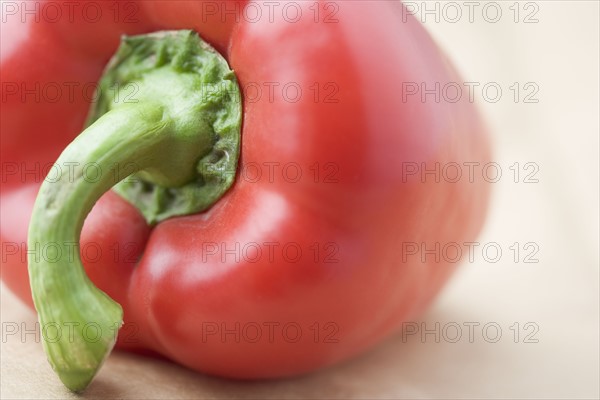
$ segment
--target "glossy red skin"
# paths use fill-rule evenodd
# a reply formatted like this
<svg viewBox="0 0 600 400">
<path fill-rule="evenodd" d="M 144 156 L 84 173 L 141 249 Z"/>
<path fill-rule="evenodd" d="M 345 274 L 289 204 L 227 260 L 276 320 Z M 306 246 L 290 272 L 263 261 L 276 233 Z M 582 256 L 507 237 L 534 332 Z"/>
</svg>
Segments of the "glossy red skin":
<svg viewBox="0 0 600 400">
<path fill-rule="evenodd" d="M 259 20 L 222 23 L 219 17 L 202 17 L 202 2 L 139 2 L 139 24 L 89 26 L 67 45 L 64 37 L 74 33 L 44 24 L 30 24 L 31 36 L 22 42 L 17 51 L 2 59 L 2 81 L 89 81 L 97 79 L 105 62 L 118 44 L 118 34 L 192 27 L 225 55 L 243 87 L 252 82 L 297 82 L 307 93 L 297 103 L 285 102 L 280 95 L 272 103 L 265 94 L 258 102 L 244 102 L 241 164 L 298 162 L 304 175 L 294 184 L 279 176 L 254 182 L 239 176 L 231 190 L 207 212 L 165 221 L 150 229 L 135 209 L 113 193 L 104 196 L 85 223 L 81 244 L 96 242 L 103 250 L 134 243 L 136 248 L 114 260 L 114 252 L 106 251 L 98 262 L 83 261 L 93 281 L 124 307 L 126 324 L 117 346 L 132 349 L 149 349 L 198 371 L 236 378 L 280 377 L 302 373 L 343 360 L 377 343 L 422 312 L 458 265 L 435 261 L 430 256 L 424 264 L 415 256 L 402 263 L 402 242 L 463 243 L 475 239 L 485 216 L 489 189 L 484 182 L 402 181 L 403 162 L 481 162 L 489 161 L 489 148 L 484 128 L 473 105 L 464 100 L 457 103 L 422 101 L 418 95 L 402 101 L 402 82 L 458 82 L 462 81 L 424 30 L 410 15 L 405 23 L 400 2 L 339 2 L 338 23 L 313 23 L 311 2 L 297 2 L 309 17 L 296 22 Z M 52 162 L 81 128 L 88 104 L 81 99 L 61 104 L 2 101 L 2 160 Z M 26 242 L 26 225 L 39 183 L 10 179 L 2 185 L 2 242 Z M 304 253 L 299 262 L 290 262 L 279 250 L 254 262 L 243 257 L 203 254 L 203 243 L 216 243 L 232 250 L 236 244 L 277 242 L 298 244 Z M 20 255 L 3 256 L 2 279 L 11 290 L 31 305 L 26 264 Z M 261 340 L 253 344 L 243 333 L 238 343 L 233 335 L 207 334 L 207 323 L 231 328 L 256 323 L 263 327 Z M 339 86 L 338 103 L 315 102 L 308 88 L 315 83 L 335 82 Z M 336 163 L 338 183 L 316 183 L 309 165 Z M 327 263 L 322 253 L 316 261 L 309 250 L 313 244 L 337 243 L 336 263 Z M 279 328 L 289 322 L 299 324 L 303 331 L 298 341 L 286 340 Z M 50 47 L 33 46 L 51 31 Z M 21 26 L 2 30 L 3 38 L 26 28 Z M 277 322 L 272 341 L 264 323 Z M 312 327 L 318 322 L 321 335 L 316 344 Z M 333 344 L 323 338 L 337 326 Z M 51 60 L 43 68 L 33 59 Z M 88 50 L 99 42 L 98 51 Z"/>
</svg>

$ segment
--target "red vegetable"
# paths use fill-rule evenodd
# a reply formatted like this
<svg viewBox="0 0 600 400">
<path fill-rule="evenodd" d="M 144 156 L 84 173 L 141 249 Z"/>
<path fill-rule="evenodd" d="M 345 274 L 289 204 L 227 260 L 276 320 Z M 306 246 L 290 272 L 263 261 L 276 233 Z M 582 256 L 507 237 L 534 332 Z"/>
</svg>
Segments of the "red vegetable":
<svg viewBox="0 0 600 400">
<path fill-rule="evenodd" d="M 68 2 L 39 2 L 38 18 L 21 23 L 17 13 L 8 13 L 2 35 L 2 228 L 2 281 L 22 299 L 32 305 L 25 256 L 29 219 L 40 184 L 46 174 L 62 172 L 61 180 L 47 179 L 38 202 L 28 249 L 33 279 L 38 275 L 36 306 L 55 316 L 41 322 L 69 323 L 61 314 L 62 300 L 74 302 L 82 313 L 97 309 L 81 301 L 52 298 L 59 285 L 73 297 L 78 288 L 65 289 L 76 268 L 63 258 L 47 263 L 58 226 L 52 210 L 75 222 L 64 229 L 77 236 L 77 223 L 87 212 L 78 194 L 67 177 L 66 159 L 80 164 L 73 167 L 81 188 L 82 162 L 120 145 L 117 137 L 100 153 L 88 143 L 78 148 L 92 157 L 76 159 L 73 145 L 60 157 L 57 170 L 49 167 L 83 127 L 94 84 L 117 47 L 120 35 L 191 28 L 224 55 L 243 93 L 243 129 L 236 177 L 230 189 L 207 210 L 166 219 L 149 217 L 114 192 L 103 196 L 85 222 L 80 244 L 83 263 L 90 280 L 124 308 L 124 323 L 116 346 L 136 350 L 151 350 L 198 371 L 234 378 L 265 378 L 299 374 L 343 360 L 375 344 L 423 311 L 458 265 L 435 257 L 405 257 L 406 244 L 464 243 L 474 239 L 483 222 L 489 189 L 484 182 L 438 180 L 421 172 L 457 163 L 489 161 L 489 148 L 484 128 L 473 105 L 465 97 L 454 103 L 406 95 L 407 84 L 429 87 L 461 80 L 435 44 L 399 2 L 222 2 L 184 1 L 96 2 L 102 17 L 93 23 L 76 9 L 69 15 Z M 109 131 L 122 122 L 122 132 L 146 128 L 164 107 L 151 107 L 142 83 L 143 113 L 122 107 L 123 120 L 102 119 L 85 132 Z M 68 344 L 60 342 L 60 355 L 47 343 L 52 364 L 69 387 L 78 391 L 90 382 L 98 365 L 88 370 L 71 362 Z M 179 154 L 195 146 L 181 145 L 175 153 L 164 143 L 151 157 L 161 158 L 161 174 L 180 162 Z M 52 22 L 43 17 L 44 6 L 62 10 L 62 18 Z M 109 87 L 99 86 L 108 109 L 119 101 L 106 97 Z M 107 340 L 101 352 L 91 357 L 99 364 L 112 343 Z M 47 94 L 54 85 L 61 91 L 58 101 Z M 96 292 L 101 310 L 111 302 Z M 108 335 L 108 322 L 102 323 L 101 344 Z M 82 316 L 76 333 L 93 320 Z M 174 85 L 171 93 L 176 102 L 183 96 Z M 120 152 L 138 148 L 134 140 Z M 62 275 L 49 279 L 58 264 Z M 168 95 L 153 100 L 171 101 Z M 92 121 L 101 114 L 96 107 Z"/>
</svg>

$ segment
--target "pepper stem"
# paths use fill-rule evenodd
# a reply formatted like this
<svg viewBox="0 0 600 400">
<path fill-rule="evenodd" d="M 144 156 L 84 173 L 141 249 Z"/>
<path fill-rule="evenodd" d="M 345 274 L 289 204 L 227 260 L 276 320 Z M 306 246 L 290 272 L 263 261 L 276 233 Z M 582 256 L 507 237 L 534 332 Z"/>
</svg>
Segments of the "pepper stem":
<svg viewBox="0 0 600 400">
<path fill-rule="evenodd" d="M 118 108 L 108 113 L 88 128 L 69 145 L 57 160 L 55 167 L 62 172 L 57 180 L 44 180 L 34 206 L 28 237 L 30 282 L 42 332 L 44 336 L 43 344 L 51 365 L 68 388 L 75 391 L 84 389 L 92 379 L 115 343 L 118 330 L 122 323 L 123 313 L 122 308 L 94 285 L 85 274 L 77 246 L 85 218 L 97 200 L 117 182 L 135 171 L 123 169 L 123 165 L 143 167 L 151 162 L 153 155 L 160 151 L 160 145 L 165 139 L 164 130 L 166 125 L 163 120 L 161 107 L 154 105 Z M 70 334 L 53 335 L 53 330 Z"/>
<path fill-rule="evenodd" d="M 121 183 L 127 185 L 124 197 L 136 205 L 151 223 L 170 217 L 204 210 L 220 198 L 233 182 L 238 155 L 241 118 L 241 105 L 234 102 L 237 88 L 235 77 L 223 58 L 191 31 L 176 31 L 126 38 L 105 74 L 105 79 L 136 84 L 137 96 L 134 102 L 118 101 L 104 102 L 102 112 L 95 106 L 91 124 L 61 154 L 52 171 L 43 183 L 35 203 L 29 229 L 28 258 L 30 281 L 35 306 L 38 311 L 44 346 L 50 363 L 64 384 L 73 391 L 81 391 L 87 387 L 116 343 L 118 330 L 123 322 L 123 308 L 94 285 L 87 276 L 80 258 L 78 244 L 85 219 L 98 199 L 120 181 L 135 173 L 136 180 Z M 200 83 L 206 83 L 210 79 L 224 80 L 225 85 L 207 97 L 197 90 Z M 148 202 L 148 197 L 158 199 L 157 203 Z"/>
</svg>

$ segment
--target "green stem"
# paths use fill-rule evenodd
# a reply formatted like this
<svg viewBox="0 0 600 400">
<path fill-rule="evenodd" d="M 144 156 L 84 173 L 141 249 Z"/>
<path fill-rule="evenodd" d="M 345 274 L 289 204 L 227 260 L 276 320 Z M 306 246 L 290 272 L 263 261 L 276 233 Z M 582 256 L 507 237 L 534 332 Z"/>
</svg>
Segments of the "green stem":
<svg viewBox="0 0 600 400">
<path fill-rule="evenodd" d="M 78 242 L 85 217 L 99 198 L 117 182 L 123 179 L 133 171 L 126 171 L 122 166 L 138 165 L 142 168 L 151 164 L 154 156 L 161 151 L 161 145 L 168 137 L 164 132 L 166 125 L 161 107 L 153 105 L 120 108 L 108 113 L 84 131 L 62 154 L 55 165 L 61 172 L 59 180 L 44 181 L 34 207 L 28 237 L 29 257 L 29 269 L 34 302 L 38 311 L 42 332 L 46 332 L 43 343 L 50 362 L 64 384 L 72 390 L 81 390 L 87 386 L 115 343 L 118 329 L 122 323 L 123 314 L 122 307 L 93 285 L 86 275 L 76 246 Z M 64 334 L 52 335 L 53 330 Z"/>
<path fill-rule="evenodd" d="M 115 185 L 133 173 L 137 179 L 122 182 L 118 193 L 137 206 L 151 224 L 170 217 L 198 212 L 208 208 L 221 197 L 233 182 L 239 151 L 241 107 L 236 79 L 223 58 L 191 31 L 176 31 L 126 38 L 107 70 L 100 86 L 134 84 L 137 95 L 134 101 L 113 90 L 114 98 L 107 98 L 105 92 L 92 110 L 91 124 L 61 154 L 52 173 L 43 183 L 35 203 L 29 229 L 28 246 L 28 259 L 31 288 L 41 327 L 44 347 L 51 365 L 67 388 L 76 391 L 84 390 L 91 381 L 116 342 L 117 332 L 123 321 L 122 307 L 94 285 L 86 275 L 79 255 L 78 244 L 84 221 L 98 199 Z M 207 84 L 218 85 L 218 91 L 211 87 L 210 96 L 198 89 Z"/>
</svg>

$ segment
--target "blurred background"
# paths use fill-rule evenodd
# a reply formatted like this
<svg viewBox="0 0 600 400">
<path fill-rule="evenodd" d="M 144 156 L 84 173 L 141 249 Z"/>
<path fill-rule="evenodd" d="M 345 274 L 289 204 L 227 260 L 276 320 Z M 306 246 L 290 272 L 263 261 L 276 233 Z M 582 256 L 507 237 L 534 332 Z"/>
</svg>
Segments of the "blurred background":
<svg viewBox="0 0 600 400">
<path fill-rule="evenodd" d="M 241 383 L 202 376 L 170 363 L 119 353 L 112 355 L 96 383 L 89 388 L 84 397 L 129 398 L 440 398 L 599 398 L 599 384 L 599 3 L 595 1 L 536 1 L 462 2 L 415 1 L 405 3 L 446 51 L 471 87 L 492 131 L 496 161 L 503 176 L 495 183 L 490 215 L 472 260 L 467 260 L 427 314 L 400 334 L 350 362 L 301 378 L 272 382 Z M 1 398 L 30 398 L 37 391 L 40 398 L 64 398 L 72 395 L 58 385 L 36 389 L 34 385 L 54 378 L 38 342 L 10 340 L 3 336 L 1 351 Z M 33 327 L 35 315 L 2 288 L 2 321 L 22 321 Z M 480 250 L 486 243 L 492 248 L 487 255 Z M 491 251 L 500 248 L 501 257 Z"/>
</svg>

